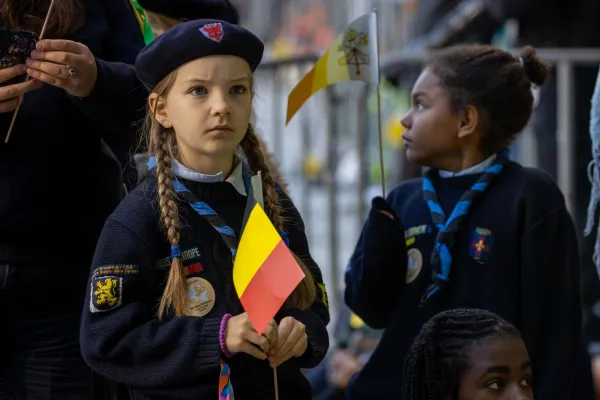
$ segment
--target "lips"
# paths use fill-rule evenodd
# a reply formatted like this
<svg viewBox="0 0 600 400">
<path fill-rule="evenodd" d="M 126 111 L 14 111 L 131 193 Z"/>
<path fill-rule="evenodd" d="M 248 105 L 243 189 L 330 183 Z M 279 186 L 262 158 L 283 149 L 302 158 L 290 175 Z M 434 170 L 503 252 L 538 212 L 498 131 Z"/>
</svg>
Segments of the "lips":
<svg viewBox="0 0 600 400">
<path fill-rule="evenodd" d="M 230 126 L 226 125 L 218 125 L 209 129 L 208 132 L 221 131 L 232 131 L 232 129 Z"/>
</svg>

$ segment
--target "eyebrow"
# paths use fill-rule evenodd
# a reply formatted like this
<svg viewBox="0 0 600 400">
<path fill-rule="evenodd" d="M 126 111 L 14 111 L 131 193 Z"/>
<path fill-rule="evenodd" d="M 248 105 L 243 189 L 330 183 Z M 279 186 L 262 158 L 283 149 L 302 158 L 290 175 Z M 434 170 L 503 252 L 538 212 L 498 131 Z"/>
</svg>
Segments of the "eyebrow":
<svg viewBox="0 0 600 400">
<path fill-rule="evenodd" d="M 524 370 L 530 368 L 531 368 L 532 364 L 531 361 L 527 361 L 522 364 L 521 369 Z"/>
<path fill-rule="evenodd" d="M 416 92 L 412 94 L 412 98 L 415 98 L 420 96 L 427 97 L 428 97 L 427 93 L 426 93 L 422 91 L 417 91 L 419 92 Z"/>
<path fill-rule="evenodd" d="M 237 77 L 229 79 L 230 82 L 246 82 L 251 80 L 252 79 L 248 76 L 240 76 L 242 77 Z M 211 81 L 207 79 L 196 78 L 192 78 L 188 80 L 187 79 L 186 83 L 210 83 Z"/>
<path fill-rule="evenodd" d="M 496 373 L 504 374 L 508 374 L 510 373 L 510 369 L 506 366 L 492 366 L 487 369 L 480 377 L 480 379 L 487 375 L 487 374 Z"/>
</svg>

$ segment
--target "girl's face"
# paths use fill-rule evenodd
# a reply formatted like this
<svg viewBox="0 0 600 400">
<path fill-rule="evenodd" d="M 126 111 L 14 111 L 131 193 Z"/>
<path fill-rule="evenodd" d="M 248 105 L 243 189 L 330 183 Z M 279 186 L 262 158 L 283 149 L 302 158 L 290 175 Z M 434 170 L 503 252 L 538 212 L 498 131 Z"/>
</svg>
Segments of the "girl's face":
<svg viewBox="0 0 600 400">
<path fill-rule="evenodd" d="M 444 158 L 450 156 L 455 157 L 459 146 L 458 132 L 461 123 L 459 114 L 452 109 L 450 95 L 440 84 L 437 76 L 427 68 L 420 75 L 413 88 L 411 96 L 411 108 L 401 121 L 406 130 L 403 137 L 408 159 L 412 162 L 417 164 L 440 168 Z"/>
<path fill-rule="evenodd" d="M 248 63 L 240 57 L 225 55 L 201 57 L 182 66 L 177 71 L 175 80 L 165 99 L 155 99 L 156 119 L 166 128 L 173 128 L 177 139 L 178 153 L 182 162 L 187 165 L 186 160 L 193 160 L 199 157 L 231 156 L 236 147 L 242 140 L 247 130 L 251 113 L 252 101 L 251 82 L 252 76 Z"/>
<path fill-rule="evenodd" d="M 524 343 L 521 338 L 499 337 L 492 337 L 475 345 L 471 348 L 469 366 L 463 373 L 460 379 L 459 400 L 533 400 L 531 363 Z"/>
</svg>

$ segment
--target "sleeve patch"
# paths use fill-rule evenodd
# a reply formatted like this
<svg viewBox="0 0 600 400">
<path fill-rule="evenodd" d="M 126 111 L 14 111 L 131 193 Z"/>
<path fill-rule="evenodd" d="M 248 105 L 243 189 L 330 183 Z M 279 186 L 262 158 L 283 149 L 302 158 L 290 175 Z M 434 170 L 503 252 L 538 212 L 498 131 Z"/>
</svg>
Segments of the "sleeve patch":
<svg viewBox="0 0 600 400">
<path fill-rule="evenodd" d="M 92 274 L 92 278 L 95 278 L 105 276 L 114 276 L 139 275 L 139 268 L 137 265 L 127 264 L 121 264 L 117 265 L 105 265 L 98 267 L 94 270 Z"/>
<path fill-rule="evenodd" d="M 325 305 L 328 309 L 329 308 L 328 297 L 325 284 L 323 283 L 318 283 L 318 287 L 320 288 L 322 296 L 321 300 Z"/>
<path fill-rule="evenodd" d="M 109 311 L 118 307 L 122 304 L 122 297 L 123 277 L 109 276 L 102 276 L 104 277 L 93 278 L 91 284 L 90 307 L 90 312 L 95 313 Z"/>
</svg>

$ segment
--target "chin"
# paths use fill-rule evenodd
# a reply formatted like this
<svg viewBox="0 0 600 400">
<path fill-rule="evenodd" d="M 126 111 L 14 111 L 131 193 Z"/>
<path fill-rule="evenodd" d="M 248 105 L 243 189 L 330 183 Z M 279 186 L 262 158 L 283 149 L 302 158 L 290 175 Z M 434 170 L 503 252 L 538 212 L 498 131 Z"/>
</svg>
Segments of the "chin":
<svg viewBox="0 0 600 400">
<path fill-rule="evenodd" d="M 414 151 L 409 148 L 406 151 L 406 156 L 409 162 L 416 164 L 422 165 L 423 158 L 419 155 L 419 153 Z"/>
<path fill-rule="evenodd" d="M 214 142 L 208 143 L 200 149 L 197 149 L 201 152 L 205 154 L 217 156 L 220 155 L 232 153 L 236 150 L 237 144 L 233 142 L 225 141 L 216 141 Z"/>
</svg>

